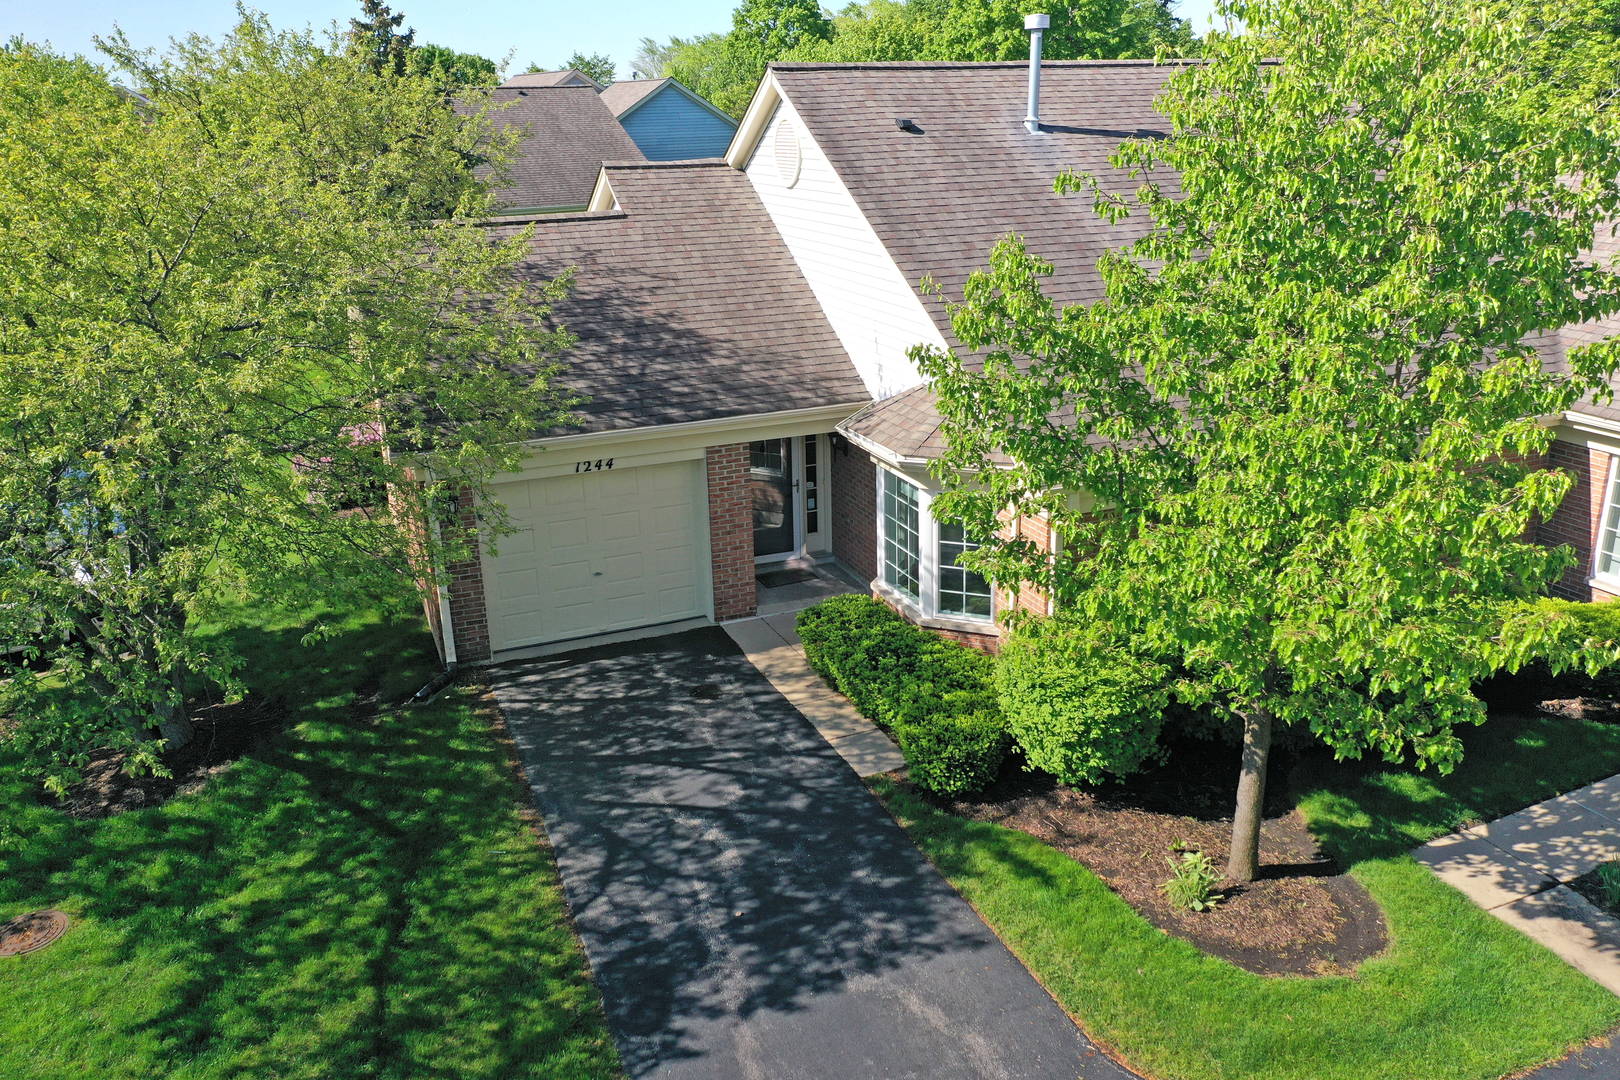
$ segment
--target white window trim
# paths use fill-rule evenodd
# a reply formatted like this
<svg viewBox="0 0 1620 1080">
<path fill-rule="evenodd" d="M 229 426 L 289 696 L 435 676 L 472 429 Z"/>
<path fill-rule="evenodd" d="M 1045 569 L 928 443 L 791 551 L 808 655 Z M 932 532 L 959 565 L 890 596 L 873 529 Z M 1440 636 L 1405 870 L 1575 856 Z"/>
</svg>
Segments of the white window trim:
<svg viewBox="0 0 1620 1080">
<path fill-rule="evenodd" d="M 910 476 L 877 463 L 875 480 L 877 487 L 876 511 L 877 557 L 877 575 L 871 585 L 878 594 L 907 613 L 919 624 L 931 628 L 956 630 L 971 633 L 995 633 L 1000 610 L 997 590 L 991 586 L 991 616 L 979 617 L 955 613 L 940 614 L 938 606 L 939 558 L 939 529 L 931 510 L 934 494 Z M 918 494 L 919 529 L 919 598 L 915 599 L 885 582 L 886 518 L 884 511 L 884 476 L 888 472 L 915 489 Z"/>
<path fill-rule="evenodd" d="M 1602 501 L 1597 521 L 1597 531 L 1593 541 L 1591 553 L 1591 575 L 1588 579 L 1588 585 L 1596 585 L 1610 591 L 1620 587 L 1620 572 L 1598 570 L 1599 564 L 1603 557 L 1603 545 L 1608 521 L 1611 514 L 1616 512 L 1617 481 L 1620 481 L 1620 455 L 1609 453 Z M 1617 531 L 1615 561 L 1620 564 L 1620 531 Z"/>
</svg>

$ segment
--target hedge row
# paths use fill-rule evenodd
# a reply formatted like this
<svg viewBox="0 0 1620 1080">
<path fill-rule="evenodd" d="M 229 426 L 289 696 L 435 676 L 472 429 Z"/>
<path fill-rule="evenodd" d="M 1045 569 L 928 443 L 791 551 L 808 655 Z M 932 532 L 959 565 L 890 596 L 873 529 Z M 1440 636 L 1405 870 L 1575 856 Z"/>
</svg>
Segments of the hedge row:
<svg viewBox="0 0 1620 1080">
<path fill-rule="evenodd" d="M 893 732 L 905 757 L 913 782 L 944 795 L 980 789 L 994 778 L 1010 745 L 993 686 L 994 661 L 988 656 L 911 624 L 871 596 L 848 595 L 833 598 L 799 613 L 796 625 L 810 665 L 844 694 L 862 715 Z"/>
</svg>

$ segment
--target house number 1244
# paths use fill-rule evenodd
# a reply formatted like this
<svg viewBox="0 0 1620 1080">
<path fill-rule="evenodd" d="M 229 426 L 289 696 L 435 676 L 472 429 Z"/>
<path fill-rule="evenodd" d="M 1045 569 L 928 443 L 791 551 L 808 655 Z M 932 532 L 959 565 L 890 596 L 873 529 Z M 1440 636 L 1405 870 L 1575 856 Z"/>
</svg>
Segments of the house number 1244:
<svg viewBox="0 0 1620 1080">
<path fill-rule="evenodd" d="M 614 458 L 592 460 L 576 462 L 576 473 L 612 470 Z"/>
</svg>

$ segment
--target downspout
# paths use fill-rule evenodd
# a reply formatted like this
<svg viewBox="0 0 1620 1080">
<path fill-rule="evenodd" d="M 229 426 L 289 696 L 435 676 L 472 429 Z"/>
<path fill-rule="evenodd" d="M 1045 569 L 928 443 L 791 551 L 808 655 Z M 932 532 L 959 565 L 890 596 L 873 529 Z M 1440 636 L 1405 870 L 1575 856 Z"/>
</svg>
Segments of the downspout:
<svg viewBox="0 0 1620 1080">
<path fill-rule="evenodd" d="M 449 588 L 443 585 L 436 585 L 438 596 L 445 669 L 412 696 L 407 703 L 411 705 L 426 705 L 455 679 L 459 667 L 450 607 Z M 434 528 L 439 532 L 442 543 L 442 526 L 436 522 Z"/>
<path fill-rule="evenodd" d="M 1050 27 L 1050 17 L 1046 14 L 1028 14 L 1025 18 L 1025 28 L 1030 34 L 1030 53 L 1027 114 L 1023 126 L 1029 134 L 1040 133 L 1039 105 L 1042 47 L 1044 30 Z"/>
</svg>

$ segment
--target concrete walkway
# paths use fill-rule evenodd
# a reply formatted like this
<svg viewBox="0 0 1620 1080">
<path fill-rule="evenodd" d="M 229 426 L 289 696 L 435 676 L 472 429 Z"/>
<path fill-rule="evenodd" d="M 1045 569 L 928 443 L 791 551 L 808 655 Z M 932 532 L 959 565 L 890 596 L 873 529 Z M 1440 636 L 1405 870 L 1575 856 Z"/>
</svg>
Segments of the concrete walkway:
<svg viewBox="0 0 1620 1080">
<path fill-rule="evenodd" d="M 801 713 L 851 767 L 862 777 L 904 768 L 904 756 L 885 733 L 859 714 L 846 698 L 826 685 L 825 681 L 810 668 L 795 628 L 795 613 L 791 611 L 726 623 L 722 626 L 771 685 Z"/>
<path fill-rule="evenodd" d="M 629 1076 L 700 1080 L 903 1080 L 1125 1080 L 1132 1075 L 1099 1051 L 917 849 L 831 746 L 717 628 L 489 668 L 490 682 L 513 736 L 557 857 L 562 881 Z"/>
<path fill-rule="evenodd" d="M 1601 911 L 1566 885 L 1606 860 L 1620 855 L 1620 775 L 1537 804 L 1515 814 L 1434 840 L 1413 852 L 1416 859 L 1490 913 L 1534 939 L 1611 991 L 1620 994 L 1620 920 Z"/>
</svg>

